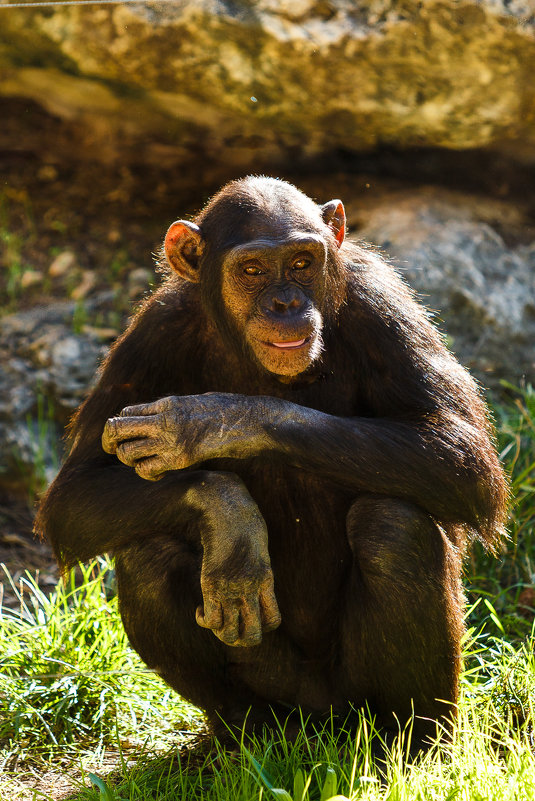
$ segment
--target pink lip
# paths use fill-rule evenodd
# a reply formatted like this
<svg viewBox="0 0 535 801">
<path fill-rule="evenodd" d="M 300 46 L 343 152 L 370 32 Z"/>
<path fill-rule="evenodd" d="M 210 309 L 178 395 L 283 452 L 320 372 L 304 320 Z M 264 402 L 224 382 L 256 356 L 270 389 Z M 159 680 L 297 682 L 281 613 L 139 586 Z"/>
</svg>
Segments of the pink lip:
<svg viewBox="0 0 535 801">
<path fill-rule="evenodd" d="M 269 343 L 273 346 L 280 349 L 295 349 L 300 347 L 307 342 L 307 338 L 303 338 L 303 339 L 295 341 L 279 342 L 275 342 Z"/>
</svg>

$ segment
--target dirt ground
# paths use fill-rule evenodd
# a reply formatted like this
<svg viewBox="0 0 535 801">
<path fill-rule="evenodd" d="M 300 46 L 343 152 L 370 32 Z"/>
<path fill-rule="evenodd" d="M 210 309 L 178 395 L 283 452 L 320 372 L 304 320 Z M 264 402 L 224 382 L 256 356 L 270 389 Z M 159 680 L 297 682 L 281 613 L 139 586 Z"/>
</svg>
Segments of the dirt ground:
<svg viewBox="0 0 535 801">
<path fill-rule="evenodd" d="M 2 605 L 13 608 L 17 606 L 18 601 L 11 582 L 18 588 L 20 579 L 28 572 L 37 578 L 42 589 L 46 591 L 52 590 L 59 577 L 55 560 L 48 544 L 36 540 L 32 534 L 32 524 L 33 520 L 32 509 L 24 502 L 5 499 L 0 505 L 0 592 Z M 4 565 L 11 579 L 8 579 L 4 570 Z"/>
</svg>

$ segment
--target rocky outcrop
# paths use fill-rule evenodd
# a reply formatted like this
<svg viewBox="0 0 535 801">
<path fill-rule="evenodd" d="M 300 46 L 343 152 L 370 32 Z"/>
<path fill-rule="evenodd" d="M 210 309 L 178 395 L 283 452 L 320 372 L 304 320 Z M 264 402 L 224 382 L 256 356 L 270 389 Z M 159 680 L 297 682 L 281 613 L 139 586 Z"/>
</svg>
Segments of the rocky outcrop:
<svg viewBox="0 0 535 801">
<path fill-rule="evenodd" d="M 336 0 L 244 0 L 238 3 L 221 0 L 177 0 L 171 3 L 47 7 L 42 10 L 0 8 L 0 95 L 31 99 L 73 126 L 86 156 L 187 164 L 224 160 L 239 172 L 261 163 L 316 156 L 331 150 L 368 151 L 380 146 L 465 148 L 490 147 L 525 161 L 535 162 L 535 15 L 532 0 Z"/>
<path fill-rule="evenodd" d="M 12 491 L 38 491 L 50 481 L 58 467 L 61 456 L 60 441 L 65 423 L 84 398 L 95 379 L 95 374 L 100 360 L 107 350 L 96 331 L 76 332 L 73 328 L 75 303 L 65 302 L 41 307 L 0 319 L 0 352 L 2 357 L 0 369 L 0 486 Z M 106 295 L 87 304 L 90 308 L 110 300 Z"/>
<path fill-rule="evenodd" d="M 371 200 L 353 201 L 348 208 L 355 226 L 357 235 L 381 248 L 438 319 L 452 349 L 458 357 L 484 384 L 497 388 L 501 379 L 517 382 L 524 380 L 535 382 L 535 227 L 527 225 L 520 207 L 482 197 L 425 188 L 385 193 Z"/>
</svg>

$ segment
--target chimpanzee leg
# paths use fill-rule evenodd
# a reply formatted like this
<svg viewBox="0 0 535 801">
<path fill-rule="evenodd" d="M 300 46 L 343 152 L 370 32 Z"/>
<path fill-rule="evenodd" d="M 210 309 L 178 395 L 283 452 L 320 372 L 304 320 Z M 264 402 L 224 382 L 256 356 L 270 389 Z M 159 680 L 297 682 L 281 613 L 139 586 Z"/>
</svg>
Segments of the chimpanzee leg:
<svg viewBox="0 0 535 801">
<path fill-rule="evenodd" d="M 202 601 L 200 580 L 202 548 L 195 549 L 182 539 L 179 522 L 177 525 L 177 537 L 160 536 L 123 549 L 116 556 L 116 573 L 121 615 L 126 632 L 132 645 L 147 665 L 160 674 L 175 690 L 198 706 L 212 708 L 217 706 L 217 694 L 224 690 L 224 659 L 223 648 L 212 632 L 199 626 L 195 619 L 195 610 Z"/>
<path fill-rule="evenodd" d="M 341 634 L 342 649 L 340 686 L 347 699 L 354 699 L 356 706 L 367 700 L 371 710 L 376 712 L 381 725 L 394 726 L 393 712 L 402 727 L 414 711 L 416 736 L 435 735 L 437 719 L 454 717 L 460 667 L 460 640 L 462 633 L 462 591 L 460 583 L 460 556 L 436 523 L 420 509 L 407 502 L 379 496 L 365 496 L 352 503 L 347 520 L 347 531 L 354 558 Z"/>
</svg>

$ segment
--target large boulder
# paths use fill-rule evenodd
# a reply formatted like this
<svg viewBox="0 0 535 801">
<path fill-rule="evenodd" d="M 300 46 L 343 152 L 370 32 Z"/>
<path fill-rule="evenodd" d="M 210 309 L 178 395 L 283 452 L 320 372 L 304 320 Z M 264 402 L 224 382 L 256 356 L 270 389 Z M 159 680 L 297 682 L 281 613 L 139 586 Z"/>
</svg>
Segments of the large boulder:
<svg viewBox="0 0 535 801">
<path fill-rule="evenodd" d="M 215 0 L 177 0 L 171 3 L 104 5 L 49 6 L 44 9 L 0 9 L 0 95 L 32 100 L 69 124 L 77 134 L 70 140 L 85 146 L 84 153 L 101 159 L 132 158 L 146 161 L 189 164 L 224 159 L 239 171 L 261 162 L 310 157 L 332 150 L 369 151 L 381 145 L 462 149 L 489 146 L 528 161 L 535 161 L 535 25 L 532 0 L 313 0 L 244 0 L 238 3 Z M 61 146 L 68 150 L 68 137 Z"/>
<path fill-rule="evenodd" d="M 496 388 L 501 378 L 518 383 L 525 379 L 535 383 L 535 228 L 520 206 L 483 197 L 430 188 L 384 192 L 368 198 L 365 193 L 348 204 L 349 217 L 357 236 L 380 247 L 419 295 L 423 303 L 436 315 L 451 348 L 462 362 L 485 384 Z"/>
</svg>

